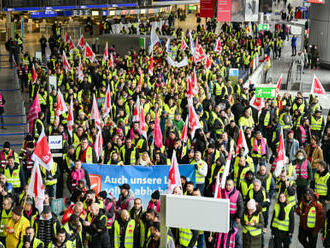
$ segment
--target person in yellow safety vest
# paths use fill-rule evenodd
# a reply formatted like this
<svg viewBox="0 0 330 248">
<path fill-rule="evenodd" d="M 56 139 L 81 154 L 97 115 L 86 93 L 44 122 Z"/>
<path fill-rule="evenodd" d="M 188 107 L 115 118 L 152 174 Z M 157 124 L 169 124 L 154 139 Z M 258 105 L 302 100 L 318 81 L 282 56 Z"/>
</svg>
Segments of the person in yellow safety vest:
<svg viewBox="0 0 330 248">
<path fill-rule="evenodd" d="M 248 51 L 244 51 L 246 52 L 243 54 L 244 67 L 246 70 L 249 69 L 250 62 L 251 58 L 251 56 L 250 56 Z"/>
<path fill-rule="evenodd" d="M 258 179 L 261 181 L 262 185 L 262 186 L 265 190 L 266 194 L 266 211 L 263 212 L 264 218 L 265 227 L 269 226 L 268 225 L 268 218 L 269 208 L 271 204 L 271 200 L 273 195 L 275 191 L 275 182 L 273 177 L 271 173 L 269 171 L 267 174 L 267 170 L 266 165 L 260 165 L 259 168 L 258 172 L 256 174 L 256 179 Z"/>
<path fill-rule="evenodd" d="M 76 159 L 78 159 L 83 163 L 96 163 L 96 155 L 94 150 L 89 144 L 88 139 L 85 135 L 81 140 L 81 144 L 77 147 L 76 152 Z"/>
<path fill-rule="evenodd" d="M 38 97 L 40 106 L 42 111 L 45 112 L 47 107 L 47 97 L 48 99 L 47 94 L 48 96 L 47 92 L 43 86 L 41 86 L 38 93 Z"/>
<path fill-rule="evenodd" d="M 295 110 L 299 110 L 302 115 L 304 115 L 305 111 L 306 111 L 306 107 L 304 103 L 303 104 L 303 99 L 302 97 L 298 97 L 294 103 L 291 110 L 293 112 L 291 112 L 292 114 Z"/>
<path fill-rule="evenodd" d="M 8 195 L 3 198 L 2 206 L 0 222 L 0 241 L 3 243 L 5 243 L 6 238 L 5 233 L 5 225 L 7 222 L 11 217 L 13 205 L 13 199 L 12 197 Z"/>
<path fill-rule="evenodd" d="M 275 205 L 271 223 L 271 233 L 274 240 L 275 246 L 276 247 L 289 247 L 291 242 L 291 240 L 294 230 L 294 207 L 290 204 L 288 202 L 287 197 L 284 193 L 280 193 L 278 197 L 278 201 Z"/>
<path fill-rule="evenodd" d="M 22 238 L 18 247 L 19 248 L 31 247 L 32 248 L 44 248 L 44 243 L 39 239 L 35 237 L 35 232 L 34 228 L 30 226 L 31 227 L 26 228 L 25 233 Z"/>
<path fill-rule="evenodd" d="M 318 137 L 322 137 L 322 135 L 324 127 L 324 117 L 322 115 L 322 111 L 317 109 L 313 115 L 311 115 L 310 120 L 311 127 L 310 127 L 312 135 L 314 135 Z"/>
<path fill-rule="evenodd" d="M 300 221 L 298 237 L 299 242 L 301 243 L 303 247 L 317 247 L 318 234 L 323 226 L 324 216 L 322 204 L 317 201 L 317 196 L 312 189 L 308 188 L 305 192 L 302 200 L 298 206 L 296 212 L 300 217 Z"/>
<path fill-rule="evenodd" d="M 253 118 L 251 114 L 251 109 L 249 108 L 245 108 L 244 113 L 244 115 L 240 117 L 238 122 L 239 126 L 241 126 L 243 129 L 244 130 L 248 127 L 253 128 L 255 123 L 254 122 Z"/>
<path fill-rule="evenodd" d="M 37 118 L 34 122 L 33 135 L 35 139 L 38 139 L 40 134 L 41 134 L 41 132 L 44 128 L 44 119 L 45 117 L 44 112 L 39 112 L 38 115 L 38 120 Z"/>
<path fill-rule="evenodd" d="M 283 40 L 279 37 L 277 39 L 276 38 L 274 42 L 275 48 L 275 60 L 276 58 L 280 59 L 281 57 L 281 52 L 283 44 Z"/>
<path fill-rule="evenodd" d="M 126 145 L 121 147 L 120 149 L 121 157 L 122 161 L 123 159 L 124 165 L 135 165 L 138 158 L 138 154 L 136 150 L 136 147 L 132 145 L 132 140 L 129 138 L 127 138 L 126 141 Z"/>
<path fill-rule="evenodd" d="M 279 195 L 280 193 L 284 193 L 286 196 L 289 204 L 293 206 L 297 205 L 296 204 L 295 189 L 294 182 L 293 180 L 289 180 L 289 178 L 286 170 L 283 170 L 280 175 L 279 177 L 280 179 L 277 185 Z"/>
<path fill-rule="evenodd" d="M 259 179 L 255 179 L 253 183 L 253 189 L 250 189 L 247 194 L 246 201 L 247 202 L 252 199 L 254 199 L 257 203 L 257 205 L 261 208 L 263 213 L 263 217 L 265 216 L 264 212 L 268 211 L 267 210 L 267 206 L 270 204 L 267 201 L 266 195 L 266 191 L 265 190 L 262 186 L 261 182 Z M 268 231 L 267 230 L 267 228 L 268 227 L 264 226 L 264 232 Z"/>
<path fill-rule="evenodd" d="M 168 114 L 168 118 L 171 118 L 169 119 L 174 120 L 175 114 L 177 110 L 177 106 L 174 103 L 174 99 L 172 98 L 170 98 L 168 104 L 165 104 L 164 109 L 164 111 Z"/>
<path fill-rule="evenodd" d="M 241 222 L 243 227 L 243 247 L 249 248 L 258 247 L 262 247 L 262 229 L 264 226 L 263 214 L 262 216 L 260 205 L 259 207 L 255 201 L 256 200 L 252 199 L 247 202 L 247 207 L 245 211 Z"/>
<path fill-rule="evenodd" d="M 199 231 L 195 230 L 188 229 L 184 228 L 179 228 L 179 242 L 180 248 L 189 248 L 196 247 L 199 235 Z"/>
<path fill-rule="evenodd" d="M 30 225 L 29 221 L 23 216 L 22 217 L 22 213 L 23 209 L 22 206 L 17 206 L 13 208 L 11 218 L 8 219 L 5 225 L 6 247 L 18 247 L 20 241 L 23 236 L 26 232 L 26 230 Z"/>
<path fill-rule="evenodd" d="M 71 173 L 71 169 L 75 160 L 75 147 L 72 145 L 71 144 L 68 148 L 68 152 L 63 154 L 64 171 L 65 172 L 68 174 Z"/>
<path fill-rule="evenodd" d="M 151 234 L 149 238 L 146 242 L 146 248 L 159 248 L 160 246 L 160 240 L 161 236 L 160 229 L 160 223 L 158 222 L 153 222 L 150 228 L 151 232 Z M 166 248 L 176 248 L 173 237 L 168 234 L 167 233 L 166 244 Z"/>
<path fill-rule="evenodd" d="M 256 172 L 259 164 L 260 165 L 266 164 L 267 150 L 267 141 L 262 135 L 260 131 L 257 131 L 255 137 L 254 136 L 251 140 L 251 146 L 252 148 L 251 155 L 254 163 L 255 169 Z"/>
<path fill-rule="evenodd" d="M 7 179 L 7 182 L 12 184 L 13 189 L 12 190 L 13 193 L 20 194 L 22 189 L 23 189 L 26 184 L 26 181 L 24 173 L 22 166 L 18 163 L 16 163 L 13 156 L 10 156 L 8 159 L 8 166 L 5 168 L 4 173 Z"/>
<path fill-rule="evenodd" d="M 74 247 L 71 241 L 66 238 L 66 232 L 62 227 L 55 236 L 55 240 L 54 238 L 45 248 L 55 248 L 59 247 L 64 248 L 74 248 Z"/>
<path fill-rule="evenodd" d="M 74 247 L 79 248 L 83 248 L 82 226 L 79 216 L 75 214 L 74 214 L 70 216 L 70 221 L 65 224 L 61 227 L 66 231 L 67 237 L 67 239 L 71 241 Z"/>
<path fill-rule="evenodd" d="M 202 155 L 200 151 L 196 151 L 194 155 L 195 156 L 195 160 L 191 163 L 194 164 L 195 164 L 196 172 L 196 176 L 195 183 L 196 181 L 196 186 L 200 191 L 203 196 L 204 192 L 205 184 L 205 179 L 207 175 L 208 170 L 208 166 L 206 162 L 203 160 L 202 159 Z"/>
<path fill-rule="evenodd" d="M 291 115 L 290 114 L 290 108 L 288 107 L 283 107 L 283 112 L 280 114 L 279 121 L 280 124 L 283 129 L 283 134 L 286 138 L 289 131 L 293 126 L 293 120 Z"/>
<path fill-rule="evenodd" d="M 259 128 L 261 132 L 264 137 L 267 137 L 267 129 L 268 131 L 271 124 L 271 110 L 269 104 L 269 102 L 265 102 L 265 106 L 263 107 L 259 116 L 258 125 L 259 123 Z"/>
<path fill-rule="evenodd" d="M 252 190 L 253 188 L 253 182 L 255 178 L 253 172 L 250 170 L 246 172 L 245 177 L 241 182 L 240 184 L 240 188 L 238 188 L 242 195 L 244 201 L 245 201 L 247 194 L 251 188 Z"/>
<path fill-rule="evenodd" d="M 98 203 L 92 203 L 90 207 L 90 209 L 91 219 L 88 219 L 88 221 L 83 221 L 83 224 L 87 232 L 91 237 L 91 239 L 89 242 L 88 246 L 91 247 L 101 247 L 99 248 L 105 247 L 109 247 L 110 240 L 108 231 L 107 230 L 107 217 L 100 211 L 100 207 Z"/>
<path fill-rule="evenodd" d="M 323 161 L 321 161 L 316 163 L 316 168 L 317 170 L 314 175 L 314 179 L 311 184 L 311 188 L 313 188 L 315 192 L 319 194 L 319 200 L 322 204 L 325 211 L 327 205 L 330 200 L 330 179 L 329 181 L 330 175 L 327 164 Z"/>
<path fill-rule="evenodd" d="M 233 166 L 235 169 L 236 165 L 237 167 L 239 163 L 241 157 L 245 157 L 246 162 L 248 166 L 249 166 L 251 171 L 254 173 L 255 172 L 254 163 L 253 165 L 253 160 L 248 154 L 248 152 L 245 152 L 245 147 L 241 147 L 238 154 L 236 155 Z"/>
<path fill-rule="evenodd" d="M 138 244 L 136 239 L 137 235 L 137 231 L 135 219 L 131 219 L 128 211 L 124 209 L 125 210 L 121 210 L 120 219 L 114 221 L 114 248 L 119 248 L 123 247 L 128 248 L 132 248 L 137 247 Z"/>
<path fill-rule="evenodd" d="M 51 170 L 46 170 L 43 166 L 39 168 L 41 172 L 46 186 L 45 191 L 49 196 L 51 199 L 55 199 L 56 197 L 56 186 L 58 179 L 59 175 L 60 177 L 60 172 L 58 168 L 58 166 L 56 162 L 53 162 L 53 164 L 51 168 Z"/>
<path fill-rule="evenodd" d="M 137 238 L 138 240 L 135 242 L 140 244 L 140 247 L 143 247 L 145 240 L 145 225 L 142 218 L 145 212 L 142 206 L 142 201 L 140 198 L 136 198 L 134 201 L 134 207 L 129 211 L 130 215 L 130 218 L 135 220 L 135 224 L 136 233 L 138 233 Z"/>
<path fill-rule="evenodd" d="M 234 182 L 236 188 L 240 188 L 241 187 L 241 183 L 244 179 L 247 172 L 251 170 L 251 169 L 248 164 L 247 165 L 246 159 L 243 155 L 242 157 L 240 157 L 238 164 L 234 166 L 233 170 L 233 174 Z"/>
</svg>

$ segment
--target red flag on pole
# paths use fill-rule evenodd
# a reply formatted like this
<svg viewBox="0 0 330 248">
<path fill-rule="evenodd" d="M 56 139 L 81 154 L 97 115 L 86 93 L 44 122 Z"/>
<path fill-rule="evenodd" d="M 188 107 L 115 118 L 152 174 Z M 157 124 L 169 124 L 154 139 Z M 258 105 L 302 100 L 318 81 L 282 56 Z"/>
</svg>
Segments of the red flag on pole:
<svg viewBox="0 0 330 248">
<path fill-rule="evenodd" d="M 222 47 L 220 37 L 218 40 L 217 38 L 215 49 L 215 51 L 219 53 L 220 52 L 222 51 Z"/>
<path fill-rule="evenodd" d="M 140 131 L 143 137 L 147 140 L 147 133 L 146 126 L 145 117 L 144 110 L 143 106 L 140 106 Z"/>
<path fill-rule="evenodd" d="M 69 111 L 68 110 L 66 104 L 64 100 L 64 98 L 60 90 L 61 89 L 58 89 L 57 100 L 56 115 L 56 119 L 59 119 L 59 116 L 65 112 Z"/>
<path fill-rule="evenodd" d="M 197 76 L 195 68 L 193 71 L 192 80 L 192 88 L 194 95 L 198 94 L 199 88 L 197 80 Z"/>
<path fill-rule="evenodd" d="M 110 57 L 108 67 L 110 67 L 114 64 L 114 60 L 113 55 L 111 52 Z"/>
<path fill-rule="evenodd" d="M 63 62 L 63 66 L 66 72 L 69 70 L 71 70 L 71 66 L 68 60 L 64 50 L 63 49 L 62 62 Z"/>
<path fill-rule="evenodd" d="M 282 74 L 281 74 L 279 79 L 277 83 L 276 89 L 276 93 L 279 94 L 280 92 L 281 85 L 282 79 Z"/>
<path fill-rule="evenodd" d="M 221 188 L 224 189 L 225 187 L 225 185 L 227 177 L 229 174 L 230 167 L 232 154 L 232 147 L 230 147 L 230 150 L 227 158 L 225 167 L 224 171 L 222 175 L 221 182 Z"/>
<path fill-rule="evenodd" d="M 94 61 L 95 57 L 95 55 L 92 49 L 89 45 L 90 44 L 86 43 L 85 50 L 85 57 L 87 58 L 92 62 Z"/>
<path fill-rule="evenodd" d="M 193 139 L 195 134 L 195 131 L 198 129 L 202 128 L 201 126 L 198 118 L 193 105 L 192 103 L 192 99 L 188 99 L 189 113 L 189 124 L 191 132 L 191 139 Z"/>
<path fill-rule="evenodd" d="M 240 149 L 241 149 L 242 147 L 246 149 L 244 151 L 244 156 L 248 154 L 249 153 L 249 149 L 246 141 L 244 132 L 243 131 L 242 127 L 240 127 L 239 135 L 236 149 L 236 154 L 238 154 Z"/>
<path fill-rule="evenodd" d="M 148 68 L 148 72 L 152 77 L 153 73 L 153 68 L 154 70 L 153 61 L 153 56 L 151 56 L 149 66 Z"/>
<path fill-rule="evenodd" d="M 264 107 L 264 99 L 262 98 L 256 98 L 254 95 L 250 101 L 250 104 L 251 106 L 259 111 Z"/>
<path fill-rule="evenodd" d="M 277 151 L 276 163 L 276 167 L 274 173 L 274 174 L 277 178 L 279 176 L 281 172 L 283 167 L 284 167 L 285 159 L 284 140 L 283 134 L 283 130 L 281 127 L 281 131 L 279 141 L 279 145 Z"/>
<path fill-rule="evenodd" d="M 53 159 L 50 150 L 46 135 L 45 134 L 44 130 L 43 128 L 39 137 L 35 147 L 34 152 L 32 155 L 32 159 L 33 161 L 38 163 L 48 170 L 51 170 L 53 163 Z"/>
<path fill-rule="evenodd" d="M 101 120 L 99 111 L 97 103 L 95 96 L 95 94 L 93 94 L 93 100 L 91 112 L 90 119 L 93 120 L 94 118 L 95 122 L 95 125 L 97 129 L 101 130 Z"/>
<path fill-rule="evenodd" d="M 81 49 L 84 49 L 86 45 L 86 42 L 82 34 L 79 40 L 78 45 Z"/>
<path fill-rule="evenodd" d="M 178 186 L 182 190 L 182 187 L 180 174 L 177 161 L 175 149 L 173 152 L 171 162 L 171 166 L 169 172 L 168 181 L 167 194 L 172 194 L 174 189 L 174 188 Z M 182 195 L 182 191 L 181 190 L 181 193 Z"/>
<path fill-rule="evenodd" d="M 187 45 L 183 37 L 182 36 L 181 43 L 181 50 L 184 51 L 187 47 Z"/>
<path fill-rule="evenodd" d="M 94 148 L 97 160 L 98 160 L 102 157 L 103 147 L 103 141 L 102 132 L 99 128 L 98 131 L 94 144 Z"/>
<path fill-rule="evenodd" d="M 211 67 L 211 61 L 209 57 L 210 56 L 206 56 L 205 63 L 206 69 L 208 69 L 208 71 Z"/>
<path fill-rule="evenodd" d="M 83 67 L 82 62 L 80 57 L 78 71 L 78 79 L 82 81 L 84 76 L 83 73 Z"/>
<path fill-rule="evenodd" d="M 187 115 L 185 123 L 182 131 L 181 138 L 182 142 L 187 143 L 188 137 L 188 131 L 189 119 L 188 115 Z"/>
<path fill-rule="evenodd" d="M 105 101 L 103 105 L 102 111 L 103 115 L 103 117 L 104 117 L 108 116 L 111 110 L 111 97 L 110 86 L 108 83 L 108 87 L 106 92 Z"/>
<path fill-rule="evenodd" d="M 71 139 L 73 136 L 73 132 L 72 134 L 74 122 L 73 106 L 73 101 L 71 98 L 70 105 L 68 115 L 67 125 L 68 131 L 70 135 Z"/>
<path fill-rule="evenodd" d="M 44 193 L 45 189 L 45 188 L 40 170 L 39 163 L 36 161 L 32 170 L 30 181 L 28 187 L 27 194 L 35 199 L 35 205 L 39 212 L 41 213 L 43 209 L 43 204 L 45 197 Z"/>
<path fill-rule="evenodd" d="M 140 92 L 142 87 L 142 74 L 140 74 L 139 80 L 137 86 L 137 91 Z"/>
<path fill-rule="evenodd" d="M 29 131 L 32 135 L 33 129 L 33 123 L 38 117 L 39 112 L 41 111 L 41 107 L 40 106 L 38 94 L 36 94 L 35 98 L 31 106 L 28 114 L 27 121 L 29 124 Z"/>
<path fill-rule="evenodd" d="M 313 83 L 312 81 L 312 83 L 311 94 L 322 95 L 322 96 L 326 96 L 326 92 L 323 87 L 320 81 L 316 76 L 314 73 Z"/>
<path fill-rule="evenodd" d="M 69 45 L 69 50 L 70 52 L 75 49 L 75 46 L 72 39 L 71 38 L 70 36 Z"/>
<path fill-rule="evenodd" d="M 36 73 L 34 65 L 32 65 L 32 83 L 34 84 L 36 82 L 37 78 L 37 73 Z"/>
<path fill-rule="evenodd" d="M 109 57 L 108 50 L 108 42 L 106 42 L 104 53 L 103 58 L 106 62 L 107 61 Z"/>
<path fill-rule="evenodd" d="M 140 120 L 140 106 L 139 97 L 137 97 L 137 99 L 134 110 L 133 115 L 132 121 L 135 122 L 139 122 Z"/>
<path fill-rule="evenodd" d="M 159 149 L 162 148 L 163 145 L 162 140 L 163 139 L 161 129 L 159 122 L 158 116 L 157 112 L 155 112 L 154 135 L 154 140 L 155 146 L 159 148 Z"/>
</svg>

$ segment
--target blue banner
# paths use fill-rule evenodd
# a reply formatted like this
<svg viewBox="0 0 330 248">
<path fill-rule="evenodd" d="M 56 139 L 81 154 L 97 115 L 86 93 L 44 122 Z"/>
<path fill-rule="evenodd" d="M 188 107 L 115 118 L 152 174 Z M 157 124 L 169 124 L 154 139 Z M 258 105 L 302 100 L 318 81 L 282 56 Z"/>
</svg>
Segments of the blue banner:
<svg viewBox="0 0 330 248">
<path fill-rule="evenodd" d="M 166 192 L 168 181 L 168 177 L 170 166 L 162 165 L 149 167 L 139 166 L 126 166 L 110 165 L 88 164 L 83 164 L 83 166 L 88 172 L 90 176 L 91 188 L 97 193 L 103 190 L 110 192 L 117 200 L 120 192 L 119 186 L 125 183 L 129 184 L 133 193 L 136 198 L 142 198 L 143 206 L 146 207 L 150 199 L 151 194 L 156 190 L 159 190 L 161 194 Z M 194 165 L 179 165 L 180 175 L 187 177 L 187 181 L 195 181 L 195 169 Z"/>
</svg>

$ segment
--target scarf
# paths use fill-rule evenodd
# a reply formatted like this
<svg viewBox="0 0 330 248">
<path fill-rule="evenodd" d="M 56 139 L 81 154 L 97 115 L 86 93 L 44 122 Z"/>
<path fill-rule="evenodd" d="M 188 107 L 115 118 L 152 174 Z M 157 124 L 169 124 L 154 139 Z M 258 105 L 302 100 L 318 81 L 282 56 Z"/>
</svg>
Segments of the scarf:
<svg viewBox="0 0 330 248">
<path fill-rule="evenodd" d="M 262 137 L 260 141 L 261 143 L 261 151 L 262 155 L 266 154 L 266 149 L 265 142 L 263 138 Z M 254 140 L 254 142 L 253 151 L 258 152 L 258 141 L 256 137 Z"/>
<path fill-rule="evenodd" d="M 279 220 L 284 220 L 285 218 L 285 211 L 286 203 L 279 203 L 280 207 L 280 209 L 278 217 Z"/>
</svg>

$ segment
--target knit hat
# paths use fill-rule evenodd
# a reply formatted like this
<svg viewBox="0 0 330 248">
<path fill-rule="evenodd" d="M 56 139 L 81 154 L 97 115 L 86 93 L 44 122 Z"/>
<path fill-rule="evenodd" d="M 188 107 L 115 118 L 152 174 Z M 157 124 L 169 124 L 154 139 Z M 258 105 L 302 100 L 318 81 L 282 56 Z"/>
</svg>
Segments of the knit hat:
<svg viewBox="0 0 330 248">
<path fill-rule="evenodd" d="M 256 209 L 256 201 L 254 199 L 250 199 L 252 200 L 249 200 L 247 204 L 247 208 L 248 210 L 252 210 L 255 211 Z"/>
<path fill-rule="evenodd" d="M 5 143 L 4 141 L 3 148 L 10 148 L 10 144 L 7 140 Z"/>
<path fill-rule="evenodd" d="M 102 191 L 98 193 L 98 196 L 102 198 L 102 199 L 106 199 L 107 195 L 107 192 L 106 191 Z"/>
<path fill-rule="evenodd" d="M 22 206 L 15 206 L 17 207 L 13 208 L 12 213 L 13 213 L 18 216 L 22 216 L 22 212 L 23 210 Z"/>
<path fill-rule="evenodd" d="M 151 198 L 154 199 L 155 199 L 159 200 L 160 198 L 160 194 L 159 190 L 154 191 L 151 195 Z"/>
</svg>

